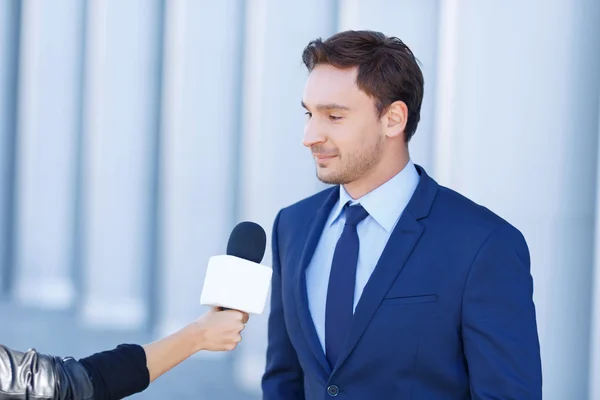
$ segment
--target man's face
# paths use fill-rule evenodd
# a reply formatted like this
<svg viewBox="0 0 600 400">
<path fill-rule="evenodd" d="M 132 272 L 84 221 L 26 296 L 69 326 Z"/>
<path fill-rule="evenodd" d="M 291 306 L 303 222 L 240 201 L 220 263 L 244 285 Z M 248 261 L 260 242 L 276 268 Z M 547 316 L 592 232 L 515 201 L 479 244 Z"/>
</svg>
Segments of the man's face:
<svg viewBox="0 0 600 400">
<path fill-rule="evenodd" d="M 383 146 L 385 137 L 375 105 L 374 100 L 356 86 L 357 69 L 340 69 L 327 65 L 317 65 L 310 74 L 306 83 L 302 102 L 307 112 L 303 144 L 311 149 L 316 163 L 318 179 L 327 184 L 347 184 L 363 177 L 377 165 L 383 156 Z"/>
</svg>

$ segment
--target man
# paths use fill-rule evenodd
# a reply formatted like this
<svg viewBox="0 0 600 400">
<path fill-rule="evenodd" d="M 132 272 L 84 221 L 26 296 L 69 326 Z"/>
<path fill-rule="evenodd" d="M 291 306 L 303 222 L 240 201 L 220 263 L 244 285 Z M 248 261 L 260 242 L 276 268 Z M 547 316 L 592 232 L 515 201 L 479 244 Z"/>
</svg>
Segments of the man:
<svg viewBox="0 0 600 400">
<path fill-rule="evenodd" d="M 33 350 L 24 353 L 12 350 L 0 345 L 0 400 L 34 399 L 63 400 L 117 400 L 145 390 L 150 383 L 198 351 L 226 351 L 233 350 L 241 339 L 240 333 L 248 320 L 248 314 L 238 311 L 232 310 L 222 311 L 214 308 L 196 321 L 167 337 L 143 346 L 135 345 L 121 345 L 114 349 L 95 354 L 77 361 L 72 358 L 62 358 L 41 354 Z"/>
<path fill-rule="evenodd" d="M 275 219 L 273 234 L 273 283 L 266 370 L 262 382 L 264 399 L 381 399 L 541 399 L 542 376 L 528 247 L 520 232 L 489 210 L 436 183 L 423 168 L 411 162 L 407 145 L 419 125 L 424 79 L 413 54 L 401 40 L 371 31 L 349 31 L 309 43 L 302 56 L 309 73 L 302 100 L 307 116 L 303 144 L 313 152 L 319 180 L 335 186 L 281 210 Z"/>
</svg>

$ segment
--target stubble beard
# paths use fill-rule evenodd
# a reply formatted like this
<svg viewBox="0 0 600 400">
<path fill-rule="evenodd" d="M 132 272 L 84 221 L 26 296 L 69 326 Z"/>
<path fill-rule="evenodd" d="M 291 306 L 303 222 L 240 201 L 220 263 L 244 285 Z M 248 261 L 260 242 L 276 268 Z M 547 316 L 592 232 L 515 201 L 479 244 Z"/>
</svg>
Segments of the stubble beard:
<svg viewBox="0 0 600 400">
<path fill-rule="evenodd" d="M 338 185 L 345 185 L 354 182 L 368 174 L 381 160 L 383 151 L 383 135 L 378 135 L 376 141 L 367 147 L 363 146 L 359 148 L 352 153 L 348 154 L 339 154 L 338 165 L 335 169 L 321 168 L 317 167 L 316 171 L 317 177 L 320 181 L 326 184 Z"/>
</svg>

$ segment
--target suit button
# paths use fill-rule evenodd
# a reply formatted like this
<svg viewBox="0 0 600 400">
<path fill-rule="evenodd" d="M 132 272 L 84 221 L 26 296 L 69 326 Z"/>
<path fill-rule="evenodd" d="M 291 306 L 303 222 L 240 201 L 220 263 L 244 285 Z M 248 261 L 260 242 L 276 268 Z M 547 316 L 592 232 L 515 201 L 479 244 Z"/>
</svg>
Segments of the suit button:
<svg viewBox="0 0 600 400">
<path fill-rule="evenodd" d="M 334 385 L 329 385 L 327 389 L 327 394 L 328 392 L 329 396 L 335 397 L 336 396 L 339 394 L 339 390 L 338 386 Z"/>
</svg>

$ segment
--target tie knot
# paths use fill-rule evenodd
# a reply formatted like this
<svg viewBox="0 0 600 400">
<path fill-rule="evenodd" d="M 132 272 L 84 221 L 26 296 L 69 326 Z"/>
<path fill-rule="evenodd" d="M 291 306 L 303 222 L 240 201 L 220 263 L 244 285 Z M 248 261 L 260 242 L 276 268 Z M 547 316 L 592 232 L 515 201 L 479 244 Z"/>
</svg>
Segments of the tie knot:
<svg viewBox="0 0 600 400">
<path fill-rule="evenodd" d="M 347 225 L 356 226 L 364 219 L 369 215 L 367 211 L 359 204 L 351 206 L 349 205 L 346 206 L 346 220 L 345 224 Z"/>
</svg>

